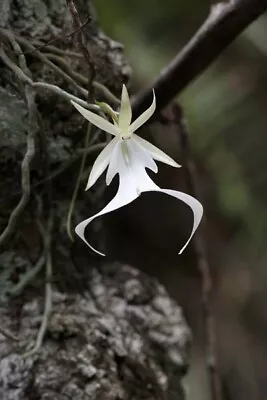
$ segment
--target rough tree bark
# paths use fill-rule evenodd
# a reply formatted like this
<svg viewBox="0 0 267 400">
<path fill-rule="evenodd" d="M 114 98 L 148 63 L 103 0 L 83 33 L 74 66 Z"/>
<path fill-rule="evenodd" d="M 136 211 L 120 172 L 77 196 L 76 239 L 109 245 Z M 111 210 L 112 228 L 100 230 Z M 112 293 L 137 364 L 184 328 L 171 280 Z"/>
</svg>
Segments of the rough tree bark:
<svg viewBox="0 0 267 400">
<path fill-rule="evenodd" d="M 190 341 L 190 334 L 179 307 L 169 297 L 164 288 L 155 281 L 130 267 L 113 264 L 91 270 L 86 291 L 81 294 L 55 293 L 53 311 L 48 327 L 47 336 L 40 354 L 24 359 L 20 355 L 36 336 L 44 303 L 42 297 L 37 296 L 19 306 L 11 302 L 9 306 L 1 309 L 0 316 L 3 325 L 16 333 L 20 340 L 17 345 L 1 336 L 0 343 L 0 398 L 5 400 L 92 399 L 119 399 L 128 400 L 180 399 L 184 398 L 181 382 L 188 360 L 188 345 Z"/>
<path fill-rule="evenodd" d="M 31 193 L 28 203 L 17 220 L 11 235 L 1 242 L 0 269 L 0 315 L 1 327 L 0 340 L 0 398 L 5 400 L 84 399 L 183 399 L 182 378 L 188 363 L 188 345 L 190 341 L 190 333 L 180 309 L 168 296 L 165 290 L 156 281 L 128 266 L 108 263 L 99 267 L 89 252 L 71 244 L 66 235 L 64 226 L 68 207 L 76 179 L 81 143 L 84 133 L 82 121 L 65 99 L 61 99 L 56 93 L 38 88 L 32 98 L 39 110 L 32 128 L 35 135 L 35 147 L 30 165 L 31 175 Z M 48 82 L 79 96 L 79 88 L 52 69 L 37 56 L 21 38 L 38 45 L 58 36 L 64 36 L 61 40 L 52 44 L 65 51 L 76 51 L 73 38 L 66 36 L 73 28 L 64 0 L 55 2 L 46 0 L 3 0 L 0 4 L 0 25 L 2 29 L 0 45 L 2 58 L 0 62 L 0 139 L 1 199 L 0 224 L 2 233 L 5 229 L 11 213 L 21 199 L 21 164 L 25 154 L 29 118 L 23 83 L 7 64 L 17 64 L 19 56 L 5 32 L 11 32 L 26 53 L 27 65 L 31 72 L 33 81 Z M 83 29 L 96 65 L 96 79 L 117 94 L 121 88 L 121 84 L 129 79 L 130 68 L 124 58 L 122 46 L 104 35 L 94 19 Z M 43 287 L 51 284 L 51 276 L 46 275 L 46 283 L 43 269 L 48 246 L 53 266 L 53 300 L 44 340 L 38 352 L 25 358 L 23 354 L 31 348 L 37 336 L 42 319 L 44 304 Z M 66 58 L 72 69 L 86 76 L 87 67 L 81 58 L 70 55 Z M 93 13 L 89 0 L 78 0 L 77 4 L 82 20 Z M 76 216 L 80 220 L 86 208 L 94 202 L 95 196 L 76 203 Z M 50 60 L 55 60 L 56 49 L 52 46 L 40 49 Z M 52 208 L 54 217 L 53 230 L 44 230 Z M 48 175 L 53 177 L 53 197 L 49 196 Z M 7 330 L 16 336 L 19 341 L 14 341 L 3 334 Z M 6 63 L 5 54 L 9 57 Z"/>
</svg>

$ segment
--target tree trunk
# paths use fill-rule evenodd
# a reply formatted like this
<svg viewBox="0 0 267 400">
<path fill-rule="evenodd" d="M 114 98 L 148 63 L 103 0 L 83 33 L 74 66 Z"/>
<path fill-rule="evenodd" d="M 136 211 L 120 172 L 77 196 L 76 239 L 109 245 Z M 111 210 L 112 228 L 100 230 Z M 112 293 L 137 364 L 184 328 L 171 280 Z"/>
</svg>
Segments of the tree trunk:
<svg viewBox="0 0 267 400">
<path fill-rule="evenodd" d="M 82 57 L 70 55 L 70 51 L 77 52 L 74 37 L 68 35 L 73 29 L 71 19 L 64 1 L 33 0 L 3 0 L 0 5 L 0 51 L 0 130 L 1 206 L 0 217 L 1 235 L 0 276 L 0 398 L 5 400 L 122 399 L 185 399 L 181 381 L 188 362 L 188 348 L 190 333 L 179 307 L 170 299 L 165 290 L 158 282 L 128 266 L 108 262 L 100 265 L 79 242 L 72 244 L 65 232 L 66 215 L 77 178 L 84 130 L 83 121 L 68 102 L 54 91 L 32 87 L 25 82 L 26 78 L 36 82 L 48 82 L 79 97 L 79 88 L 40 57 L 40 53 L 58 66 L 57 56 L 62 59 L 60 65 L 64 71 L 64 60 L 69 67 L 65 72 L 72 76 L 71 71 L 77 73 L 74 78 L 80 85 L 82 78 L 85 83 L 90 71 Z M 96 79 L 116 94 L 130 75 L 130 68 L 123 56 L 123 47 L 103 34 L 98 27 L 89 0 L 78 0 L 76 4 L 83 22 L 89 13 L 93 19 L 82 29 L 96 67 Z M 74 217 L 81 221 L 81 216 L 94 208 L 98 199 L 95 193 L 76 202 Z M 27 187 L 27 162 L 30 169 L 30 194 L 21 189 L 21 174 Z M 30 353 L 34 345 L 43 323 L 45 328 L 37 351 Z M 55 37 L 62 38 L 46 47 L 41 46 Z M 18 45 L 25 54 L 27 66 L 23 62 Z M 34 44 L 39 46 L 39 54 L 28 46 Z M 24 73 L 23 79 L 17 71 L 18 65 Z M 18 206 L 18 215 L 10 215 Z M 103 234 L 97 236 L 103 245 Z"/>
<path fill-rule="evenodd" d="M 53 292 L 53 310 L 48 326 L 46 338 L 39 354 L 23 358 L 21 355 L 36 337 L 43 306 L 43 297 L 37 295 L 31 299 L 18 304 L 14 301 L 0 311 L 1 325 L 16 333 L 19 338 L 18 345 L 1 337 L 0 342 L 0 398 L 7 400 L 23 400 L 104 399 L 141 400 L 169 399 L 177 400 L 184 399 L 181 381 L 188 361 L 188 345 L 190 341 L 190 334 L 179 307 L 169 297 L 164 288 L 152 279 L 130 267 L 116 264 L 91 269 L 88 280 L 88 289 L 82 293 Z"/>
</svg>

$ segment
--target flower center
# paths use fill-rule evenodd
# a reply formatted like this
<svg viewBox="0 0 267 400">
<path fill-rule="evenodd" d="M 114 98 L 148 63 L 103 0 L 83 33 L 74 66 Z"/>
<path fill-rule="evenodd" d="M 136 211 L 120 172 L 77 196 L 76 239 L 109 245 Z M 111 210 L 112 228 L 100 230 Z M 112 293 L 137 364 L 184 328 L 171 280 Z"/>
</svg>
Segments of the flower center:
<svg viewBox="0 0 267 400">
<path fill-rule="evenodd" d="M 120 130 L 120 138 L 123 140 L 131 139 L 130 138 L 132 134 L 131 130 L 130 132 L 129 129 L 124 129 L 126 130 Z"/>
</svg>

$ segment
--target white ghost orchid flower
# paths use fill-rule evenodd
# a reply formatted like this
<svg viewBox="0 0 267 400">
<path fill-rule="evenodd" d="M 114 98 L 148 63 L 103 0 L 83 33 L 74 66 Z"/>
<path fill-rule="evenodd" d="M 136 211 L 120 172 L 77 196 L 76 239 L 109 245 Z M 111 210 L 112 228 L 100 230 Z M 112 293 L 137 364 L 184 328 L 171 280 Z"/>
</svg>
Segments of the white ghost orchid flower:
<svg viewBox="0 0 267 400">
<path fill-rule="evenodd" d="M 102 151 L 97 158 L 92 168 L 86 188 L 87 191 L 97 180 L 107 167 L 106 182 L 108 186 L 116 175 L 119 174 L 119 187 L 115 196 L 101 211 L 79 223 L 75 229 L 77 234 L 92 250 L 101 255 L 105 255 L 89 244 L 85 237 L 85 228 L 96 218 L 120 208 L 132 202 L 143 192 L 155 191 L 163 193 L 176 198 L 187 204 L 192 210 L 194 219 L 191 233 L 189 238 L 179 253 L 180 255 L 188 244 L 196 230 L 201 220 L 203 213 L 203 208 L 200 202 L 191 196 L 182 192 L 169 189 L 163 189 L 157 186 L 147 174 L 146 167 L 156 173 L 158 169 L 154 160 L 160 161 L 174 167 L 181 167 L 175 161 L 155 146 L 133 133 L 144 124 L 152 115 L 156 108 L 156 101 L 154 91 L 153 94 L 153 101 L 150 107 L 134 121 L 131 123 L 132 115 L 132 111 L 129 96 L 125 85 L 123 85 L 121 99 L 121 104 L 119 116 L 108 106 L 106 110 L 110 109 L 110 113 L 113 120 L 113 124 L 100 116 L 84 108 L 78 104 L 72 101 L 73 105 L 86 119 L 99 128 L 115 136 L 111 141 Z"/>
</svg>

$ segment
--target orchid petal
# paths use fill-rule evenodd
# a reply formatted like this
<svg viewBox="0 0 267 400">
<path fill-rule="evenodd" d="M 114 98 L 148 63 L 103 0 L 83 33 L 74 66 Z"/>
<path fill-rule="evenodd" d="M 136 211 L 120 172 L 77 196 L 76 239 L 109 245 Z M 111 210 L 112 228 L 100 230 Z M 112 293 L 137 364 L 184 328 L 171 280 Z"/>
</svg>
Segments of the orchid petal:
<svg viewBox="0 0 267 400">
<path fill-rule="evenodd" d="M 121 168 L 125 168 L 129 169 L 128 174 L 135 174 L 135 171 L 141 167 L 143 174 L 146 174 L 145 168 L 148 168 L 157 174 L 158 168 L 156 164 L 150 154 L 136 142 L 131 139 L 130 140 L 126 140 L 117 143 L 117 145 L 114 149 L 110 158 L 109 168 L 107 172 L 106 181 L 107 185 L 109 185 L 113 179 L 115 175 L 121 171 Z M 122 156 L 123 160 L 120 160 Z M 136 184 L 139 186 L 139 183 Z"/>
<path fill-rule="evenodd" d="M 86 109 L 73 101 L 71 101 L 71 102 L 76 109 L 90 122 L 94 125 L 103 130 L 115 136 L 119 134 L 118 127 L 117 127 L 102 117 Z"/>
<path fill-rule="evenodd" d="M 119 166 L 120 160 L 121 154 L 120 156 L 121 150 L 121 144 L 118 140 L 114 148 L 110 157 L 109 167 L 108 168 L 106 178 L 106 184 L 109 185 L 115 176 L 116 174 L 120 172 Z"/>
<path fill-rule="evenodd" d="M 118 141 L 118 139 L 117 138 L 113 138 L 109 143 L 101 152 L 96 159 L 91 170 L 88 180 L 87 185 L 85 190 L 87 190 L 94 185 L 94 184 L 101 175 L 105 170 L 109 164 L 113 149 Z"/>
<path fill-rule="evenodd" d="M 150 153 L 153 158 L 154 159 L 161 162 L 177 168 L 182 166 L 177 163 L 170 157 L 164 152 L 146 140 L 142 138 L 135 134 L 133 134 L 132 137 L 137 142 Z"/>
<path fill-rule="evenodd" d="M 119 116 L 119 128 L 123 130 L 129 129 L 128 128 L 131 122 L 132 116 L 132 112 L 131 105 L 127 89 L 125 85 L 123 85 L 122 89 L 121 100 L 121 104 Z"/>
<path fill-rule="evenodd" d="M 125 144 L 127 143 L 127 144 L 131 158 L 131 159 L 136 160 L 138 160 L 134 162 L 135 165 L 140 166 L 143 168 L 148 168 L 154 172 L 156 173 L 158 172 L 158 168 L 149 151 L 148 151 L 136 141 L 131 138 L 132 139 L 128 141 L 128 143 L 125 140 Z"/>
<path fill-rule="evenodd" d="M 107 206 L 100 211 L 100 212 L 85 220 L 76 226 L 75 231 L 80 238 L 94 251 L 100 255 L 104 256 L 105 255 L 97 250 L 86 240 L 84 235 L 86 227 L 96 218 L 108 213 L 116 210 L 132 202 L 138 197 L 138 193 L 127 190 L 127 187 L 120 187 L 117 193 Z"/>
<path fill-rule="evenodd" d="M 152 116 L 155 111 L 156 107 L 156 102 L 155 93 L 153 89 L 153 100 L 151 106 L 143 113 L 131 124 L 129 128 L 131 132 L 135 132 L 141 126 Z"/>
<path fill-rule="evenodd" d="M 176 198 L 182 201 L 188 205 L 191 209 L 192 210 L 194 219 L 193 224 L 192 230 L 189 238 L 185 244 L 179 252 L 179 254 L 181 254 L 187 246 L 199 225 L 203 215 L 203 208 L 201 204 L 198 200 L 191 196 L 187 194 L 182 192 L 169 189 L 164 189 L 158 188 L 159 193 L 160 192 Z"/>
<path fill-rule="evenodd" d="M 188 244 L 196 230 L 201 220 L 203 213 L 203 208 L 200 202 L 191 196 L 179 191 L 168 189 L 162 189 L 157 186 L 147 174 L 144 167 L 142 164 L 142 158 L 140 155 L 136 158 L 133 159 L 133 162 L 129 168 L 120 149 L 118 142 L 112 154 L 114 161 L 117 156 L 117 172 L 119 172 L 120 178 L 118 191 L 113 199 L 98 213 L 85 220 L 78 224 L 75 230 L 80 237 L 92 250 L 101 255 L 105 255 L 98 251 L 86 240 L 84 235 L 85 229 L 94 219 L 108 213 L 116 210 L 132 202 L 143 192 L 150 192 L 154 191 L 163 193 L 176 198 L 184 202 L 192 209 L 194 218 L 192 231 L 188 240 L 178 254 L 182 253 Z M 130 156 L 132 156 L 133 149 L 130 145 Z M 115 149 L 117 150 L 115 154 Z"/>
<path fill-rule="evenodd" d="M 129 171 L 126 165 L 121 153 L 118 153 L 118 162 L 120 169 L 120 178 L 118 191 L 114 197 L 101 211 L 87 219 L 83 221 L 76 226 L 75 231 L 80 238 L 94 251 L 100 255 L 104 256 L 104 254 L 95 249 L 86 239 L 84 234 L 87 226 L 96 218 L 125 206 L 133 201 L 138 197 L 140 193 L 136 190 L 135 181 L 133 174 L 129 174 Z"/>
<path fill-rule="evenodd" d="M 181 192 L 169 189 L 162 189 L 157 186 L 154 183 L 144 171 L 139 168 L 139 171 L 135 169 L 135 175 L 129 175 L 129 171 L 124 170 L 122 178 L 120 174 L 120 182 L 118 191 L 114 198 L 98 213 L 83 221 L 75 227 L 75 231 L 80 238 L 94 251 L 98 254 L 104 256 L 104 254 L 95 249 L 85 238 L 84 233 L 87 226 L 96 218 L 116 210 L 134 201 L 139 196 L 141 192 L 148 192 L 156 191 L 176 198 L 187 204 L 193 210 L 194 219 L 192 231 L 189 238 L 186 243 L 178 253 L 181 254 L 187 246 L 195 232 L 201 220 L 203 213 L 203 208 L 199 201 L 191 196 Z M 140 184 L 140 191 L 136 190 L 135 181 L 138 176 Z"/>
</svg>

